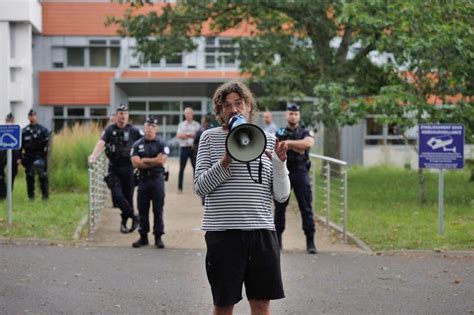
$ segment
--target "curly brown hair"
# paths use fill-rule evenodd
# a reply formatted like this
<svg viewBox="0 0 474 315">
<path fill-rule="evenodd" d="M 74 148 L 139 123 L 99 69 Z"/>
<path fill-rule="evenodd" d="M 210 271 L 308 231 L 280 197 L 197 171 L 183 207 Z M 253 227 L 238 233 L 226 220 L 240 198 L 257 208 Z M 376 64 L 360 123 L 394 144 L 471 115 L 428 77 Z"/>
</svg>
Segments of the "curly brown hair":
<svg viewBox="0 0 474 315">
<path fill-rule="evenodd" d="M 215 92 L 213 98 L 213 108 L 216 118 L 222 126 L 228 123 L 222 115 L 223 104 L 226 98 L 229 94 L 234 92 L 244 99 L 245 103 L 250 106 L 249 118 L 250 122 L 254 119 L 253 118 L 257 111 L 257 104 L 255 98 L 253 94 L 247 86 L 242 82 L 237 80 L 233 80 L 225 83 L 218 87 Z"/>
</svg>

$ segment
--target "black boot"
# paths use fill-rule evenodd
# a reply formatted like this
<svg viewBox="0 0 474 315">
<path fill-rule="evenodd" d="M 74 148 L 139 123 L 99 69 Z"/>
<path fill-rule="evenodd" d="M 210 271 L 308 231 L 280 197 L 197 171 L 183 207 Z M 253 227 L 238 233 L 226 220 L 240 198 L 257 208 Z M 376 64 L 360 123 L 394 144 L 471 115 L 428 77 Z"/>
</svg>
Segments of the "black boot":
<svg viewBox="0 0 474 315">
<path fill-rule="evenodd" d="M 132 232 L 137 229 L 137 228 L 139 224 L 139 217 L 138 215 L 134 215 L 132 218 L 132 225 L 129 231 L 130 232 Z"/>
<path fill-rule="evenodd" d="M 161 235 L 155 235 L 155 246 L 158 248 L 164 248 L 165 246 L 161 238 Z"/>
<path fill-rule="evenodd" d="M 310 254 L 316 254 L 317 252 L 317 251 L 314 240 L 314 234 L 306 234 L 306 242 L 307 252 Z"/>
<path fill-rule="evenodd" d="M 280 251 L 281 249 L 282 251 L 282 233 L 278 233 L 277 231 L 277 238 Z"/>
<path fill-rule="evenodd" d="M 149 244 L 147 235 L 145 233 L 144 235 L 140 235 L 140 237 L 137 241 L 132 244 L 133 247 L 136 248 L 147 245 Z"/>
</svg>

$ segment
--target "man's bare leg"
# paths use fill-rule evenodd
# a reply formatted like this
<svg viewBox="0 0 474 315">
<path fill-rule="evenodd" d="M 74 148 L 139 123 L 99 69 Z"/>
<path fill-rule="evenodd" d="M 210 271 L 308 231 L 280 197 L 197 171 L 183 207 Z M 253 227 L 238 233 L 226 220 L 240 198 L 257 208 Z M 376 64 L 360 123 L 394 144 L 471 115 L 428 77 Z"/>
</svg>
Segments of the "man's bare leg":
<svg viewBox="0 0 474 315">
<path fill-rule="evenodd" d="M 249 299 L 249 302 L 251 310 L 251 315 L 270 315 L 270 301 L 268 300 L 263 300 Z"/>
<path fill-rule="evenodd" d="M 214 310 L 213 314 L 216 315 L 231 315 L 233 312 L 233 305 L 229 306 L 218 306 L 214 305 Z"/>
</svg>

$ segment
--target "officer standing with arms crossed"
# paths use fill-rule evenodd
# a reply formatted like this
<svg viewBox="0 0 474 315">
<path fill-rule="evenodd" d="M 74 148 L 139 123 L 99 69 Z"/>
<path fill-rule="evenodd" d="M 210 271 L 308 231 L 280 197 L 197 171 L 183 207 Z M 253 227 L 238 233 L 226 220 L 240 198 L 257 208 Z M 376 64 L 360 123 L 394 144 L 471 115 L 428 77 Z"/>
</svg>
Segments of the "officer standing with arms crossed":
<svg viewBox="0 0 474 315">
<path fill-rule="evenodd" d="M 142 137 L 140 130 L 136 128 L 128 123 L 129 117 L 128 108 L 122 104 L 116 109 L 116 122 L 106 127 L 89 158 L 89 163 L 94 163 L 100 153 L 105 148 L 106 155 L 109 160 L 109 171 L 106 181 L 114 199 L 121 211 L 121 217 L 122 217 L 120 229 L 120 233 L 128 233 L 133 231 L 138 227 L 139 219 L 138 215 L 134 215 L 133 204 L 134 181 L 133 168 L 130 159 L 130 154 L 133 143 Z M 132 218 L 132 226 L 129 230 L 127 227 L 127 220 Z"/>
<path fill-rule="evenodd" d="M 287 127 L 278 129 L 276 136 L 280 141 L 285 143 L 288 147 L 287 158 L 287 165 L 289 172 L 289 178 L 296 197 L 302 218 L 302 225 L 306 238 L 306 246 L 308 254 L 316 254 L 317 252 L 314 240 L 315 228 L 312 206 L 312 193 L 310 181 L 308 173 L 310 167 L 309 152 L 314 143 L 314 136 L 312 132 L 299 124 L 300 120 L 300 115 L 299 106 L 294 103 L 290 103 L 287 107 L 286 115 L 287 121 Z M 275 224 L 280 248 L 282 248 L 282 234 L 285 228 L 285 214 L 289 199 L 283 203 L 275 202 Z"/>
<path fill-rule="evenodd" d="M 31 109 L 28 114 L 28 118 L 30 122 L 22 131 L 22 139 L 21 160 L 22 164 L 25 168 L 28 198 L 33 201 L 35 197 L 35 175 L 38 174 L 40 182 L 40 186 L 43 200 L 47 200 L 49 197 L 49 191 L 47 167 L 47 158 L 50 135 L 50 131 L 46 128 L 38 123 L 37 112 Z"/>
<path fill-rule="evenodd" d="M 133 167 L 139 169 L 138 197 L 137 199 L 140 218 L 140 223 L 138 231 L 141 237 L 131 245 L 136 248 L 143 246 L 148 245 L 148 232 L 150 231 L 149 214 L 150 202 L 152 202 L 153 215 L 154 217 L 153 232 L 155 236 L 155 246 L 158 248 L 164 248 L 164 244 L 161 237 L 164 233 L 163 212 L 165 193 L 164 165 L 166 161 L 170 151 L 161 139 L 157 136 L 158 122 L 155 118 L 151 116 L 146 121 L 144 125 L 145 134 L 143 138 L 134 143 L 131 154 L 131 160 Z"/>
</svg>

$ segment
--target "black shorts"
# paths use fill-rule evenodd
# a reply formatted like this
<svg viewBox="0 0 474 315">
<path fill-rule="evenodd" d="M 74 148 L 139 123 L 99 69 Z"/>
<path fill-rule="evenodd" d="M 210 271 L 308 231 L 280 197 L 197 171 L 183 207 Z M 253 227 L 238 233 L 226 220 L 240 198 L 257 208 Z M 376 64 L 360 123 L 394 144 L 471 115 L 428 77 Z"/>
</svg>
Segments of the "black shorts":
<svg viewBox="0 0 474 315">
<path fill-rule="evenodd" d="M 207 247 L 206 264 L 206 271 L 212 292 L 214 304 L 218 306 L 227 306 L 234 305 L 242 299 L 242 285 L 245 284 L 247 299 L 270 300 L 284 298 L 284 294 L 281 275 L 280 254 L 276 232 L 267 230 L 229 230 L 225 231 L 209 231 L 204 235 Z"/>
</svg>

